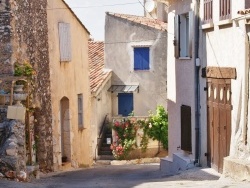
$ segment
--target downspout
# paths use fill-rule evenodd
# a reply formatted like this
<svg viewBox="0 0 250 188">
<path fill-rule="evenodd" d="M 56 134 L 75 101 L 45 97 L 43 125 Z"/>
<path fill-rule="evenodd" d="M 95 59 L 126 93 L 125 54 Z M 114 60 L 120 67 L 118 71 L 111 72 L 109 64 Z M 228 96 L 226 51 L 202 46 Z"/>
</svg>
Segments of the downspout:
<svg viewBox="0 0 250 188">
<path fill-rule="evenodd" d="M 195 72 L 195 83 L 196 81 L 195 90 L 195 159 L 194 164 L 198 166 L 200 166 L 200 81 L 199 79 L 200 65 L 195 63 L 197 62 L 195 61 L 199 61 L 199 35 L 200 13 L 200 1 L 198 0 L 196 0 L 195 11 L 195 42 L 195 56 L 194 60 Z"/>
<path fill-rule="evenodd" d="M 249 73 L 250 53 L 249 46 L 250 48 L 250 42 L 247 27 L 246 30 L 246 48 L 246 55 L 245 72 L 245 97 L 244 95 L 245 101 L 245 122 L 243 130 L 243 136 L 244 144 L 247 145 L 248 137 L 247 139 L 248 123 L 248 112 L 249 96 Z"/>
</svg>

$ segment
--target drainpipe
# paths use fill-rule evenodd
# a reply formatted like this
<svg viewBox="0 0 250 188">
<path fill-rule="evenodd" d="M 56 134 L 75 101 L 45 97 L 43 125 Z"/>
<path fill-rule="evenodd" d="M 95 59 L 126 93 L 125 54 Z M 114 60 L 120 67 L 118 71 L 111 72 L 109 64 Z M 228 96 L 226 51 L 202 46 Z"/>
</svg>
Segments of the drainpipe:
<svg viewBox="0 0 250 188">
<path fill-rule="evenodd" d="M 199 30 L 200 17 L 199 13 L 200 1 L 198 0 L 196 0 L 195 9 L 195 52 L 194 58 L 195 74 L 196 85 L 195 86 L 195 159 L 194 164 L 198 166 L 200 166 L 200 123 L 200 82 L 199 78 L 200 66 L 199 62 L 198 63 L 195 61 L 199 61 Z"/>
<path fill-rule="evenodd" d="M 248 112 L 249 96 L 249 70 L 250 56 L 249 58 L 250 52 L 249 48 L 250 46 L 250 42 L 248 33 L 248 29 L 246 28 L 246 46 L 246 54 L 245 71 L 245 94 L 244 98 L 245 108 L 245 121 L 243 131 L 243 136 L 244 144 L 247 145 L 247 140 L 248 140 L 247 136 L 248 126 Z"/>
</svg>

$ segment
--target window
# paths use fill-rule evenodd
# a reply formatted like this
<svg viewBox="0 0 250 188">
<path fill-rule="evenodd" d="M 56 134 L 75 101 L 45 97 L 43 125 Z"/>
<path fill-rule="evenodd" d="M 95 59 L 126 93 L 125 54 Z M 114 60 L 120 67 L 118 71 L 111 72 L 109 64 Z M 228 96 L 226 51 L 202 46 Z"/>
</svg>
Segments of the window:
<svg viewBox="0 0 250 188">
<path fill-rule="evenodd" d="M 231 0 L 220 0 L 220 20 L 230 19 L 231 17 Z"/>
<path fill-rule="evenodd" d="M 83 98 L 82 94 L 78 94 L 78 126 L 79 128 L 83 128 Z"/>
<path fill-rule="evenodd" d="M 63 62 L 67 62 L 71 61 L 71 45 L 70 28 L 70 24 L 66 23 L 59 23 L 59 40 L 60 56 L 60 61 Z"/>
<path fill-rule="evenodd" d="M 213 16 L 213 0 L 204 0 L 204 23 L 208 23 L 212 22 Z"/>
<path fill-rule="evenodd" d="M 134 70 L 149 70 L 149 47 L 135 47 L 134 50 Z"/>
<path fill-rule="evenodd" d="M 192 30 L 193 22 L 193 12 L 191 12 L 189 13 L 180 15 L 176 15 L 175 18 L 175 37 L 174 41 L 175 49 L 175 57 L 178 58 L 182 58 L 187 57 L 191 58 L 192 56 L 192 38 L 191 36 L 194 32 L 194 30 Z"/>
</svg>

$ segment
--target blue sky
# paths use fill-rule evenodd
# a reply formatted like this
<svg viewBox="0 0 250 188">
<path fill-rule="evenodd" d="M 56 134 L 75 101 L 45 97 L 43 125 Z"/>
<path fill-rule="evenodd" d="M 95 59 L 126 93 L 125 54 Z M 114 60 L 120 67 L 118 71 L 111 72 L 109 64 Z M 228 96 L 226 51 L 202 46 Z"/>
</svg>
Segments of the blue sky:
<svg viewBox="0 0 250 188">
<path fill-rule="evenodd" d="M 104 32 L 105 16 L 105 12 L 111 12 L 128 14 L 139 15 L 143 15 L 143 7 L 139 2 L 138 0 L 65 0 L 83 23 L 91 33 L 91 37 L 98 41 L 99 40 L 104 40 Z M 140 0 L 141 3 L 144 0 Z"/>
</svg>

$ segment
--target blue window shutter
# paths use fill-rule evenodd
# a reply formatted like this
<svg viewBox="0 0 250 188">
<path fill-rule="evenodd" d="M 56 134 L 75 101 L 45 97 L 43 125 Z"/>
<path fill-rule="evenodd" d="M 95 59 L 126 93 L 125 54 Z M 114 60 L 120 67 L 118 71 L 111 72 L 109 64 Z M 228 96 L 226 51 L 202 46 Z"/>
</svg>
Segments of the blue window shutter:
<svg viewBox="0 0 250 188">
<path fill-rule="evenodd" d="M 141 48 L 134 48 L 134 70 L 149 70 L 149 49 L 148 47 L 145 47 Z"/>
</svg>

